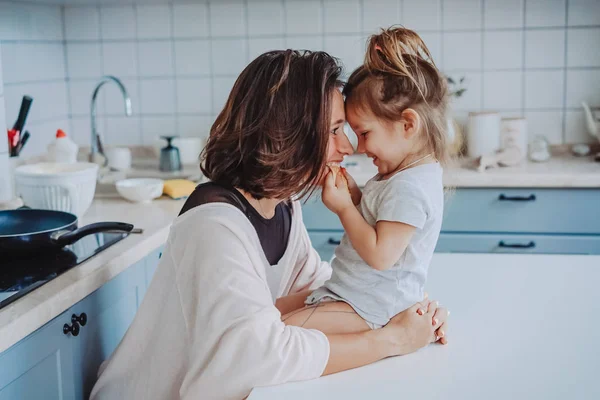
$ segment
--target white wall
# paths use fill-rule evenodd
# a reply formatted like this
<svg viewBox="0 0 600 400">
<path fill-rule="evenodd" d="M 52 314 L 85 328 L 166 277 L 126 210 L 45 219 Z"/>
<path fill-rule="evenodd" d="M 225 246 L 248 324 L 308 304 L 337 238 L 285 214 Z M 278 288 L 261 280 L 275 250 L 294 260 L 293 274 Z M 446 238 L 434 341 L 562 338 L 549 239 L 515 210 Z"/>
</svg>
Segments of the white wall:
<svg viewBox="0 0 600 400">
<path fill-rule="evenodd" d="M 380 27 L 399 22 L 418 31 L 430 48 L 438 65 L 452 77 L 466 76 L 469 91 L 453 105 L 457 118 L 464 119 L 469 110 L 498 109 L 505 115 L 526 115 L 532 134 L 545 134 L 553 144 L 591 141 L 584 128 L 579 104 L 582 99 L 600 106 L 600 0 L 237 0 L 223 0 L 187 4 L 66 7 L 65 12 L 66 43 L 73 128 L 85 144 L 89 140 L 88 103 L 93 83 L 101 74 L 114 74 L 122 78 L 131 92 L 136 116 L 130 119 L 122 117 L 121 102 L 115 90 L 108 94 L 101 122 L 109 143 L 151 143 L 158 134 L 175 132 L 182 135 L 205 135 L 237 75 L 249 61 L 265 50 L 288 47 L 327 51 L 341 58 L 349 72 L 361 62 L 366 37 Z"/>
</svg>

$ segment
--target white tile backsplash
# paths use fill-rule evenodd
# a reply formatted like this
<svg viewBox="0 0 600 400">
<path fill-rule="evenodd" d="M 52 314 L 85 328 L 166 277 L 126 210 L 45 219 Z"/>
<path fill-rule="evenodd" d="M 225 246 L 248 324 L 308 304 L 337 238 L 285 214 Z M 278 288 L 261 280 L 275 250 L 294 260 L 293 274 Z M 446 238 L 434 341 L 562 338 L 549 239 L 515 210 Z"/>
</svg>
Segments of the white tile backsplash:
<svg viewBox="0 0 600 400">
<path fill-rule="evenodd" d="M 403 2 L 403 9 L 402 22 L 406 27 L 417 31 L 422 30 L 437 30 L 441 28 L 441 4 L 440 0 L 421 0 L 417 1 L 407 1 Z"/>
<path fill-rule="evenodd" d="M 555 145 L 562 144 L 563 140 L 563 113 L 560 111 L 529 111 L 524 114 L 527 121 L 527 129 L 530 143 L 535 136 L 540 135 L 546 137 L 550 143 Z"/>
<path fill-rule="evenodd" d="M 225 75 L 223 74 L 237 75 L 241 72 L 248 62 L 247 39 L 216 39 L 212 41 L 212 66 L 213 74 Z"/>
<path fill-rule="evenodd" d="M 600 67 L 600 27 L 596 28 L 569 29 L 567 33 L 567 65 L 570 67 Z"/>
<path fill-rule="evenodd" d="M 524 8 L 523 1 L 525 0 L 485 0 L 484 25 L 486 29 L 501 28 L 519 28 L 524 25 L 523 8 Z"/>
<path fill-rule="evenodd" d="M 279 1 L 267 0 L 263 1 L 257 0 L 247 2 L 248 11 L 248 33 L 251 37 L 258 35 L 282 35 L 284 31 L 283 21 L 284 11 L 283 3 Z"/>
<path fill-rule="evenodd" d="M 67 62 L 70 78 L 99 78 L 102 74 L 102 62 L 101 47 L 100 43 L 78 43 L 68 42 L 66 46 L 67 58 Z"/>
<path fill-rule="evenodd" d="M 485 72 L 484 77 L 483 90 L 484 88 L 483 105 L 484 109 L 507 110 L 514 110 L 522 108 L 523 89 L 522 80 L 522 71 L 503 71 L 501 72 Z"/>
<path fill-rule="evenodd" d="M 371 34 L 377 33 L 382 27 L 388 27 L 402 23 L 402 17 L 401 12 L 402 0 L 370 0 L 367 4 L 363 3 L 362 20 L 362 30 Z"/>
<path fill-rule="evenodd" d="M 255 38 L 250 37 L 249 42 L 249 61 L 253 60 L 258 56 L 262 54 L 267 51 L 274 50 L 280 50 L 285 49 L 285 42 L 283 37 Z"/>
<path fill-rule="evenodd" d="M 97 7 L 68 7 L 64 9 L 65 27 L 65 40 L 98 40 L 100 37 L 100 21 L 99 12 Z"/>
<path fill-rule="evenodd" d="M 482 65 L 482 34 L 479 32 L 450 32 L 443 35 L 443 61 L 445 70 L 476 69 L 481 69 Z"/>
<path fill-rule="evenodd" d="M 523 31 L 489 31 L 484 33 L 484 41 L 483 68 L 487 70 L 492 69 L 521 69 L 523 65 Z"/>
<path fill-rule="evenodd" d="M 321 7 L 321 1 L 317 0 L 296 1 L 292 0 L 286 0 L 286 14 L 285 27 L 287 35 L 302 34 L 321 34 L 323 31 L 323 11 Z"/>
<path fill-rule="evenodd" d="M 180 133 L 176 131 L 176 118 L 173 116 L 141 116 L 142 144 L 149 146 L 153 145 L 157 140 L 161 140 L 160 136 L 169 136 L 180 135 Z M 166 146 L 166 142 L 162 140 L 165 146 Z"/>
<path fill-rule="evenodd" d="M 106 42 L 102 44 L 103 58 L 103 73 L 107 75 L 113 75 L 120 78 L 127 77 L 134 77 L 138 75 L 136 42 Z"/>
<path fill-rule="evenodd" d="M 324 31 L 326 34 L 347 33 L 356 33 L 360 32 L 360 10 L 361 6 L 358 0 L 329 0 L 324 3 Z M 365 7 L 371 7 L 368 3 Z"/>
<path fill-rule="evenodd" d="M 137 37 L 143 39 L 155 39 L 168 38 L 172 36 L 171 17 L 171 7 L 168 5 L 140 5 L 136 6 L 137 26 Z"/>
<path fill-rule="evenodd" d="M 1 95 L 0 98 L 0 132 L 4 133 L 9 127 L 7 126 L 7 122 L 5 116 L 5 104 L 4 99 Z M 8 152 L 8 141 L 4 139 L 6 138 L 3 136 L 0 140 L 0 154 L 2 154 Z"/>
<path fill-rule="evenodd" d="M 600 1 L 596 0 L 568 0 L 568 26 L 598 25 L 600 20 Z"/>
<path fill-rule="evenodd" d="M 139 58 L 139 76 L 143 77 L 172 76 L 174 73 L 174 67 L 172 43 L 171 41 L 145 41 L 137 43 Z"/>
<path fill-rule="evenodd" d="M 175 57 L 176 75 L 205 75 L 211 72 L 209 52 L 210 52 L 210 42 L 207 40 L 193 40 L 177 41 L 174 43 L 175 49 Z"/>
<path fill-rule="evenodd" d="M 480 29 L 482 25 L 482 14 L 481 10 L 482 0 L 444 0 L 443 9 L 443 26 L 445 30 L 455 30 L 476 29 Z"/>
<path fill-rule="evenodd" d="M 525 32 L 525 68 L 544 68 L 563 67 L 565 62 L 565 29 L 559 29 L 557 30 L 530 30 Z"/>
<path fill-rule="evenodd" d="M 136 145 L 142 143 L 142 138 L 139 117 L 135 116 L 128 117 L 124 116 L 110 116 L 106 118 L 106 130 L 104 134 L 104 147 L 113 146 L 119 146 Z"/>
<path fill-rule="evenodd" d="M 142 0 L 87 6 L 60 6 L 0 1 L 0 53 L 6 86 L 0 85 L 10 118 L 14 119 L 22 94 L 32 94 L 35 99 L 28 125 L 44 132 L 50 141 L 56 126 L 71 115 L 75 135 L 87 144 L 89 133 L 89 103 L 93 87 L 103 74 L 114 74 L 123 80 L 130 91 L 136 122 L 124 121 L 122 100 L 116 87 L 109 85 L 102 89 L 98 106 L 100 130 L 107 122 L 112 131 L 134 132 L 132 141 L 146 141 L 146 130 L 153 133 L 170 125 L 182 135 L 193 135 L 200 130 L 206 132 L 223 104 L 236 77 L 246 64 L 264 51 L 289 47 L 325 50 L 340 58 L 348 73 L 362 61 L 365 38 L 381 28 L 400 23 L 416 29 L 429 47 L 438 66 L 453 76 L 467 75 L 467 91 L 462 98 L 452 100 L 455 114 L 465 115 L 470 111 L 494 107 L 505 113 L 526 113 L 532 120 L 531 126 L 546 130 L 553 143 L 580 139 L 588 133 L 576 133 L 581 99 L 600 106 L 600 57 L 595 49 L 600 39 L 600 1 L 569 0 L 220 0 L 163 2 Z M 153 131 L 152 117 L 158 127 Z M 563 116 L 567 123 L 563 133 Z"/>
<path fill-rule="evenodd" d="M 217 2 L 209 2 L 210 16 L 210 32 L 213 37 L 236 37 L 246 35 L 245 3 L 241 1 L 221 1 Z"/>
<path fill-rule="evenodd" d="M 172 79 L 145 79 L 140 81 L 140 93 L 141 99 L 140 109 L 142 114 L 173 114 L 175 111 L 175 81 Z"/>
<path fill-rule="evenodd" d="M 566 0 L 526 0 L 526 17 L 525 22 L 527 27 L 555 27 L 564 26 L 566 23 Z"/>
<path fill-rule="evenodd" d="M 208 4 L 173 4 L 173 32 L 175 38 L 205 38 L 209 36 L 208 9 Z"/>
<path fill-rule="evenodd" d="M 600 90 L 597 89 L 600 87 L 600 72 L 599 68 L 594 70 L 568 70 L 567 75 L 567 84 L 566 103 L 567 107 L 577 108 L 581 108 L 581 102 L 586 101 L 589 105 L 600 106 Z"/>
<path fill-rule="evenodd" d="M 100 14 L 101 37 L 104 39 L 134 39 L 136 36 L 136 18 L 133 5 L 127 5 L 129 6 L 107 7 L 102 7 Z"/>
<path fill-rule="evenodd" d="M 529 71 L 525 73 L 525 108 L 562 108 L 564 97 L 564 72 L 560 70 L 556 71 Z"/>
<path fill-rule="evenodd" d="M 8 153 L 0 153 L 0 202 L 6 202 L 12 200 L 13 196 L 13 187 L 11 175 L 9 172 L 10 168 Z"/>
<path fill-rule="evenodd" d="M 204 78 L 200 79 L 177 79 L 177 112 L 182 113 L 194 114 L 197 113 L 210 114 L 212 110 L 212 101 L 211 80 L 208 78 Z"/>
</svg>

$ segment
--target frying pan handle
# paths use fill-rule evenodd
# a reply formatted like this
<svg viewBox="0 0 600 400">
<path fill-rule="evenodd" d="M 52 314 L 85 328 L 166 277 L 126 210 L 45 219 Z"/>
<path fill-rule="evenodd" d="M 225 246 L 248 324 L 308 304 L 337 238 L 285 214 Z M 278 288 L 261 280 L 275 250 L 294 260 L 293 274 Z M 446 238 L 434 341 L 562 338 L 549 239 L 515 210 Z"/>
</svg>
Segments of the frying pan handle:
<svg viewBox="0 0 600 400">
<path fill-rule="evenodd" d="M 59 246 L 65 246 L 71 244 L 84 237 L 92 234 L 109 231 L 117 231 L 129 233 L 133 230 L 134 226 L 131 224 L 120 222 L 101 222 L 87 225 L 73 231 L 57 231 L 51 235 L 51 240 L 55 242 Z"/>
</svg>

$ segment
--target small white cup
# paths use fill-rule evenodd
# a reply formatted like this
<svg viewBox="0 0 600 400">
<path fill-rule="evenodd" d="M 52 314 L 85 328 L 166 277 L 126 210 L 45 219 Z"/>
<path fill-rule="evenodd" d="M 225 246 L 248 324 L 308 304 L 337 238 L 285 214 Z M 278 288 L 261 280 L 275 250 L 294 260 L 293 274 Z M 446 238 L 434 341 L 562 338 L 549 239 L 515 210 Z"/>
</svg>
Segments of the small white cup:
<svg viewBox="0 0 600 400">
<path fill-rule="evenodd" d="M 106 155 L 108 159 L 108 164 L 109 168 L 119 171 L 126 171 L 130 169 L 132 164 L 132 157 L 130 148 L 119 147 L 115 147 L 106 150 Z"/>
</svg>

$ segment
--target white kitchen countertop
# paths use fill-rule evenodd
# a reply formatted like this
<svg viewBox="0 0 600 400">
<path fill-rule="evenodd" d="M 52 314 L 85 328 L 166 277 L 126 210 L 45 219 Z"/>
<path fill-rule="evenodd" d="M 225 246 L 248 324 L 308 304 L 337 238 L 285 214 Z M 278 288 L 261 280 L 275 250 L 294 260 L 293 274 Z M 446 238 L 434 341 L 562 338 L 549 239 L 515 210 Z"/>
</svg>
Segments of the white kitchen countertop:
<svg viewBox="0 0 600 400">
<path fill-rule="evenodd" d="M 5 350 L 42 326 L 90 294 L 130 266 L 144 258 L 151 252 L 166 242 L 170 226 L 183 206 L 183 200 L 178 201 L 162 198 L 149 204 L 134 204 L 119 198 L 111 199 L 96 199 L 86 214 L 79 222 L 79 226 L 95 222 L 108 221 L 128 222 L 144 230 L 143 234 L 133 234 L 76 267 L 71 269 L 0 310 L 0 352 Z"/>
<path fill-rule="evenodd" d="M 599 399 L 598 371 L 600 367 L 600 320 L 598 316 L 600 269 L 600 256 L 574 256 L 495 254 L 434 254 L 427 289 L 431 298 L 437 299 L 452 311 L 447 346 L 435 344 L 409 355 L 387 359 L 368 366 L 310 381 L 255 389 L 248 400 L 343 399 L 420 399 Z"/>
<path fill-rule="evenodd" d="M 496 188 L 501 187 L 522 188 L 600 188 L 600 163 L 593 161 L 591 157 L 577 157 L 568 155 L 556 155 L 547 162 L 543 163 L 525 162 L 521 165 L 516 167 L 505 167 L 489 169 L 483 172 L 478 172 L 474 169 L 464 168 L 465 160 L 458 166 L 445 168 L 443 180 L 445 186 L 460 188 Z M 348 171 L 354 178 L 359 186 L 364 186 L 368 180 L 376 174 L 377 169 L 365 155 L 354 155 L 345 158 L 345 162 L 357 163 L 357 166 L 348 166 Z"/>
</svg>

